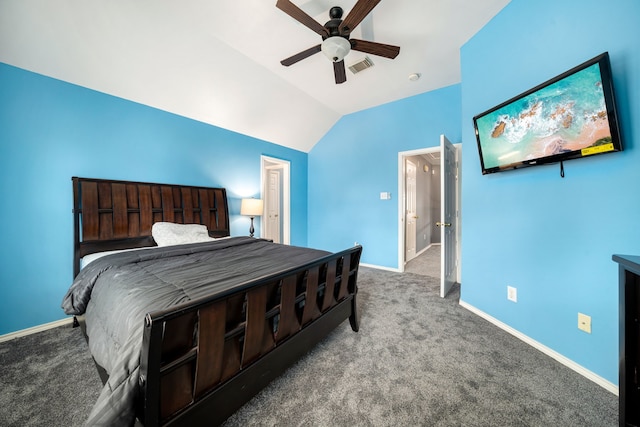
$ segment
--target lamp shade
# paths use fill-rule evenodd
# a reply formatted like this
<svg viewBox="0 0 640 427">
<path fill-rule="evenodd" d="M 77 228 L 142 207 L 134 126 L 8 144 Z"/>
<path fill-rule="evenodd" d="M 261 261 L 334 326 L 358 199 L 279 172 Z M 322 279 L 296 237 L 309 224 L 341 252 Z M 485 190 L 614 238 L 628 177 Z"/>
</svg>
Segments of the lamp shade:
<svg viewBox="0 0 640 427">
<path fill-rule="evenodd" d="M 339 36 L 333 36 L 324 40 L 321 45 L 321 50 L 328 58 L 334 62 L 338 62 L 343 60 L 346 55 L 350 52 L 351 47 L 351 43 L 346 38 Z"/>
<path fill-rule="evenodd" d="M 247 198 L 249 199 L 242 199 L 241 204 L 241 215 L 251 216 L 252 217 L 257 216 L 261 216 L 263 213 L 263 199 Z"/>
</svg>

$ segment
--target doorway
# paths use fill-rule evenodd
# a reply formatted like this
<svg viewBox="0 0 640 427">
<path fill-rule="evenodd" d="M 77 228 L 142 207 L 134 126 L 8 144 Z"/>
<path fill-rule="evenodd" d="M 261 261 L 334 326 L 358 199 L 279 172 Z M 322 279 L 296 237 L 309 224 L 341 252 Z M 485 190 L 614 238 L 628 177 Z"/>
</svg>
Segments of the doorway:
<svg viewBox="0 0 640 427">
<path fill-rule="evenodd" d="M 264 214 L 262 218 L 261 237 L 272 240 L 276 243 L 290 244 L 290 162 L 266 156 L 261 156 L 262 197 L 264 202 Z"/>
<path fill-rule="evenodd" d="M 459 255 L 459 211 L 460 175 L 459 160 L 460 144 L 452 145 L 443 134 L 440 146 L 409 151 L 399 153 L 398 203 L 399 215 L 399 238 L 398 259 L 399 271 L 404 272 L 408 262 L 415 258 L 410 270 L 423 260 L 428 264 L 421 266 L 424 271 L 431 271 L 428 275 L 441 278 L 441 297 L 445 296 L 454 283 L 458 281 L 460 268 Z"/>
<path fill-rule="evenodd" d="M 403 156 L 404 174 L 404 188 L 402 202 L 404 209 L 404 251 L 405 255 L 402 261 L 402 265 L 406 265 L 409 261 L 419 256 L 435 245 L 440 245 L 440 234 L 436 224 L 439 220 L 441 200 L 440 177 L 440 149 L 429 149 L 429 151 L 418 153 L 408 153 Z"/>
</svg>

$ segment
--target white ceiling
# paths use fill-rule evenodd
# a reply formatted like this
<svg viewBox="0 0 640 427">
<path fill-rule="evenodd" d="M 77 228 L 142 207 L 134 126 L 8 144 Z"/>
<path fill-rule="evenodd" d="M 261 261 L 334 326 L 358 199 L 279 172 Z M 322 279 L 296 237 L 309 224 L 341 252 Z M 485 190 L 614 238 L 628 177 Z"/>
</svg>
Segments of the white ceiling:
<svg viewBox="0 0 640 427">
<path fill-rule="evenodd" d="M 393 60 L 369 55 L 375 66 L 355 75 L 347 69 L 347 83 L 335 85 L 332 63 L 320 53 L 289 67 L 282 66 L 279 61 L 321 42 L 321 37 L 274 6 L 277 0 L 0 0 L 0 61 L 21 68 L 167 111 L 274 143 L 307 152 L 344 115 L 460 82 L 459 48 L 511 0 L 383 0 L 353 32 L 352 37 L 400 46 L 400 54 Z M 347 15 L 357 0 L 292 0 L 295 4 L 322 24 L 329 20 L 328 10 L 333 6 L 341 6 Z M 353 51 L 344 59 L 347 66 L 364 58 L 365 54 Z M 408 81 L 411 73 L 421 73 L 419 81 Z"/>
</svg>

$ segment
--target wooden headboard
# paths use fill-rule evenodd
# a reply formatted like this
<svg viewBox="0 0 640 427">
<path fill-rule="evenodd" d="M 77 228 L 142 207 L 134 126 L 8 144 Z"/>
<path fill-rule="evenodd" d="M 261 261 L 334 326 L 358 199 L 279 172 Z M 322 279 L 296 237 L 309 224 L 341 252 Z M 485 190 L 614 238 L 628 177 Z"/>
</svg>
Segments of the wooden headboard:
<svg viewBox="0 0 640 427">
<path fill-rule="evenodd" d="M 151 233 L 153 223 L 162 221 L 186 224 L 202 224 L 207 226 L 210 237 L 224 237 L 230 234 L 228 208 L 226 190 L 222 188 L 199 187 L 112 180 L 73 177 L 74 213 L 74 277 L 78 274 L 80 267 L 80 259 L 86 255 L 97 252 L 140 247 L 155 246 Z"/>
</svg>

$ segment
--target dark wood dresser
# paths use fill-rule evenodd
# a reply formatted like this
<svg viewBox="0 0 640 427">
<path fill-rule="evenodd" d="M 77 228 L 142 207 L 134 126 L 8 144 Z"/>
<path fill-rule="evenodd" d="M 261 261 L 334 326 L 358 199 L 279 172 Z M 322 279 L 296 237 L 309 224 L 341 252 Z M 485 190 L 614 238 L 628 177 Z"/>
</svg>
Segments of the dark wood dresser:
<svg viewBox="0 0 640 427">
<path fill-rule="evenodd" d="M 613 260 L 619 264 L 619 423 L 621 427 L 633 426 L 640 427 L 640 385 L 638 379 L 640 368 L 640 330 L 639 326 L 640 308 L 640 256 L 613 255 Z"/>
</svg>

